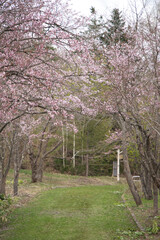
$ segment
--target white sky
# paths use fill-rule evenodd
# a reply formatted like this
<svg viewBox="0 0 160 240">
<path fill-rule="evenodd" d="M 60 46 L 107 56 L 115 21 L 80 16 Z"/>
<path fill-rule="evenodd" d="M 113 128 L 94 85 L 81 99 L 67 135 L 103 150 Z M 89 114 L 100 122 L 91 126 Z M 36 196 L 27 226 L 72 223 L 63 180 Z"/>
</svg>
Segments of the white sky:
<svg viewBox="0 0 160 240">
<path fill-rule="evenodd" d="M 72 3 L 72 8 L 78 12 L 82 15 L 89 16 L 90 14 L 90 10 L 91 6 L 95 7 L 96 10 L 99 15 L 110 16 L 111 11 L 115 8 L 119 8 L 123 13 L 125 15 L 130 15 L 132 11 L 131 10 L 131 5 L 133 11 L 134 7 L 132 7 L 136 4 L 138 8 L 139 11 L 137 12 L 140 12 L 142 8 L 142 0 L 70 0 L 71 5 Z M 160 1 L 160 0 L 146 0 L 148 4 L 147 4 L 148 6 L 155 1 Z"/>
<path fill-rule="evenodd" d="M 71 4 L 72 4 L 72 8 L 84 15 L 89 16 L 90 14 L 90 10 L 91 6 L 95 7 L 95 8 L 100 15 L 102 14 L 102 15 L 108 12 L 109 11 L 110 13 L 113 9 L 114 8 L 119 8 L 120 10 L 125 12 L 128 7 L 129 10 L 129 7 L 128 0 L 70 0 Z"/>
</svg>

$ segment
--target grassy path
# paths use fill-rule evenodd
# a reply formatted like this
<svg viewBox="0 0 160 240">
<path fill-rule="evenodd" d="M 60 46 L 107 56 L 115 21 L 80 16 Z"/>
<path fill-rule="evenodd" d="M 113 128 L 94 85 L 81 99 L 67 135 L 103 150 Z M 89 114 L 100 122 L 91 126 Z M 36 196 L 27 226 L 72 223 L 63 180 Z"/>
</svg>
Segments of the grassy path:
<svg viewBox="0 0 160 240">
<path fill-rule="evenodd" d="M 136 230 L 136 227 L 129 214 L 121 202 L 122 189 L 122 185 L 116 185 L 114 186 L 87 186 L 63 188 L 58 188 L 41 193 L 38 197 L 23 207 L 17 209 L 13 212 L 11 220 L 8 226 L 8 230 L 3 232 L 0 239 L 7 240 L 103 240 L 124 239 L 119 236 L 117 231 L 128 231 L 128 229 Z"/>
</svg>

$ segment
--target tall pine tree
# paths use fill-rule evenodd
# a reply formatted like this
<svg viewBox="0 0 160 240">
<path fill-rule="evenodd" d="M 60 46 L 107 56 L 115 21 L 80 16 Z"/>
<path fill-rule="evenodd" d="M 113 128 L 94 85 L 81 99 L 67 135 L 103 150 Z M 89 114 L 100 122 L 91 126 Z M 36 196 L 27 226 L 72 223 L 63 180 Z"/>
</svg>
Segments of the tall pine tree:
<svg viewBox="0 0 160 240">
<path fill-rule="evenodd" d="M 100 40 L 107 45 L 119 43 L 118 42 L 124 43 L 127 42 L 127 36 L 125 30 L 125 21 L 123 20 L 121 12 L 120 13 L 119 9 L 115 8 L 116 9 L 113 9 L 111 16 L 111 21 L 110 19 L 106 25 L 106 29 L 100 37 Z"/>
<path fill-rule="evenodd" d="M 97 16 L 97 13 L 95 8 L 93 7 L 92 6 L 90 10 L 91 12 L 91 21 L 89 25 L 88 24 L 88 29 L 87 33 L 88 35 L 97 39 L 99 39 L 99 38 L 101 35 L 103 31 L 104 25 L 105 24 L 102 16 Z"/>
</svg>

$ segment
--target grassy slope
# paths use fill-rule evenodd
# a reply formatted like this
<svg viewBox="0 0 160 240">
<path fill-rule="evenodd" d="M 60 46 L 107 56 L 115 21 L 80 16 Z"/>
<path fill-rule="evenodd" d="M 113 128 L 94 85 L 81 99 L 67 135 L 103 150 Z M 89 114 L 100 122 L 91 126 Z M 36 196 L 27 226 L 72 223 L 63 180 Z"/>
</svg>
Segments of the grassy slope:
<svg viewBox="0 0 160 240">
<path fill-rule="evenodd" d="M 3 240 L 53 240 L 102 240 L 117 239 L 117 230 L 126 231 L 131 228 L 136 230 L 136 227 L 131 219 L 129 214 L 120 202 L 121 198 L 122 185 L 118 185 L 114 186 L 84 186 L 80 187 L 58 188 L 41 193 L 39 197 L 35 199 L 24 207 L 16 209 L 12 214 L 12 218 L 8 227 L 10 230 L 3 236 Z"/>
</svg>

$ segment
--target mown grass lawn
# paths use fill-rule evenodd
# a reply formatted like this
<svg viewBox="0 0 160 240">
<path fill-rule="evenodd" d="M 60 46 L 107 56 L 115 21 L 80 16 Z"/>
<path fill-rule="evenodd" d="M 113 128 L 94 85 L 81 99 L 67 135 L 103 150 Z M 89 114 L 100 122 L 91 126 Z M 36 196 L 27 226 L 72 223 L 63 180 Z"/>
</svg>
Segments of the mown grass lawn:
<svg viewBox="0 0 160 240">
<path fill-rule="evenodd" d="M 130 229 L 136 231 L 137 228 L 131 218 L 129 213 L 121 202 L 121 197 L 123 190 L 123 185 L 115 185 L 113 186 L 83 186 L 79 187 L 57 188 L 41 193 L 38 197 L 23 207 L 15 209 L 7 226 L 8 230 L 3 233 L 3 237 L 1 234 L 1 239 L 6 240 L 106 240 L 121 239 L 118 233 L 120 231 L 127 231 Z"/>
</svg>

